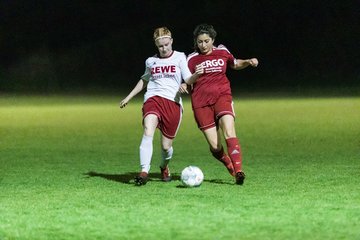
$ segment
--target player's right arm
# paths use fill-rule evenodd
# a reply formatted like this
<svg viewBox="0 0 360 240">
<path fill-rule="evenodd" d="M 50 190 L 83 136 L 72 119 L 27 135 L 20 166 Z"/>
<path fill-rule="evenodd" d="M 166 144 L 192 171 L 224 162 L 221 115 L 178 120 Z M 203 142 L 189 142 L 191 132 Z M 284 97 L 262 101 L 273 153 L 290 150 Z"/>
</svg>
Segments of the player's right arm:
<svg viewBox="0 0 360 240">
<path fill-rule="evenodd" d="M 140 79 L 132 91 L 128 94 L 126 98 L 123 99 L 120 103 L 120 108 L 122 108 L 126 106 L 130 100 L 140 92 L 146 87 L 148 82 L 143 79 Z"/>
</svg>

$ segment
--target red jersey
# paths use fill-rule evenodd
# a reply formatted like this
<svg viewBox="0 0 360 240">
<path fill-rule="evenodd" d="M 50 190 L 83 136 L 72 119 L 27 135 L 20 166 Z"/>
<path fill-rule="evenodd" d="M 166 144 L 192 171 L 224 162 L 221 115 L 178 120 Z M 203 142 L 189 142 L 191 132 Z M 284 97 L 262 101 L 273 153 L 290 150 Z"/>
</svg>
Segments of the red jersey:
<svg viewBox="0 0 360 240">
<path fill-rule="evenodd" d="M 197 80 L 193 85 L 193 88 L 191 94 L 192 104 L 193 108 L 199 108 L 205 106 L 214 104 L 216 102 L 220 95 L 231 95 L 230 83 L 226 75 L 227 65 L 234 65 L 236 61 L 235 57 L 231 54 L 225 46 L 219 45 L 218 47 L 214 47 L 211 53 L 207 55 L 205 55 L 195 52 L 189 55 L 187 59 L 189 68 L 192 74 L 193 72 L 194 74 L 196 65 L 202 64 L 205 68 L 204 67 L 204 72 Z"/>
</svg>

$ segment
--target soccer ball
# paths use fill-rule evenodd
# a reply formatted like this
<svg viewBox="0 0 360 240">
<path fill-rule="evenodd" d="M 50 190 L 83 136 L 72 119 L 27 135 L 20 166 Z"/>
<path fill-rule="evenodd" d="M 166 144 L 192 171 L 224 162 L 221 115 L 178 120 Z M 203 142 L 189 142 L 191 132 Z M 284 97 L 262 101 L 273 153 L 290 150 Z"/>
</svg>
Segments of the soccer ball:
<svg viewBox="0 0 360 240">
<path fill-rule="evenodd" d="M 196 187 L 200 186 L 203 181 L 204 177 L 204 175 L 202 171 L 199 167 L 193 166 L 188 166 L 182 170 L 181 177 L 181 182 L 182 182 L 184 186 L 191 187 Z"/>
</svg>

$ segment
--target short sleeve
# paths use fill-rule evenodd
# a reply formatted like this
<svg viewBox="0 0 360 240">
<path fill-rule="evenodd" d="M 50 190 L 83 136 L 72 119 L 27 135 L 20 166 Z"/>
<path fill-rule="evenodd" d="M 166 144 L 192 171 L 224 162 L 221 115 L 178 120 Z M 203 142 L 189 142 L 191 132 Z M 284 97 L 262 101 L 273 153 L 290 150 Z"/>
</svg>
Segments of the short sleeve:
<svg viewBox="0 0 360 240">
<path fill-rule="evenodd" d="M 144 73 L 141 77 L 141 79 L 142 79 L 148 82 L 149 81 L 151 76 L 151 72 L 150 68 L 146 68 Z"/>
<path fill-rule="evenodd" d="M 218 47 L 218 48 L 226 51 L 227 57 L 227 64 L 231 66 L 235 65 L 236 63 L 236 59 L 228 49 L 222 44 L 221 43 Z"/>
<path fill-rule="evenodd" d="M 148 58 L 145 62 L 145 69 L 144 73 L 141 77 L 141 79 L 142 79 L 148 82 L 150 80 L 151 74 L 151 67 L 150 69 L 148 62 Z"/>
<path fill-rule="evenodd" d="M 235 65 L 236 63 L 236 59 L 228 50 L 227 52 L 228 54 L 227 61 L 229 65 Z"/>
<path fill-rule="evenodd" d="M 183 80 L 190 78 L 192 74 L 191 73 L 188 66 L 185 54 L 183 53 L 182 52 L 180 59 L 180 66 L 182 79 L 185 79 Z"/>
</svg>

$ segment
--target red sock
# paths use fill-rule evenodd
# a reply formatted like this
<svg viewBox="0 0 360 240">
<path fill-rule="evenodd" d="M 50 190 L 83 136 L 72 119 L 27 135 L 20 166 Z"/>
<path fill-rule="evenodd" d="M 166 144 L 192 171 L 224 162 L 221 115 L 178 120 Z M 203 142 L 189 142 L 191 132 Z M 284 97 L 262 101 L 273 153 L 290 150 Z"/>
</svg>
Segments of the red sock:
<svg viewBox="0 0 360 240">
<path fill-rule="evenodd" d="M 210 150 L 213 156 L 218 160 L 223 163 L 231 175 L 234 176 L 234 169 L 232 165 L 233 165 L 231 160 L 227 154 L 225 153 L 223 148 L 221 148 L 221 150 L 216 152 L 212 149 L 210 147 Z"/>
<path fill-rule="evenodd" d="M 230 157 L 234 167 L 235 173 L 242 171 L 242 156 L 239 140 L 235 137 L 236 138 L 232 138 L 226 139 L 226 141 L 228 153 Z"/>
</svg>

